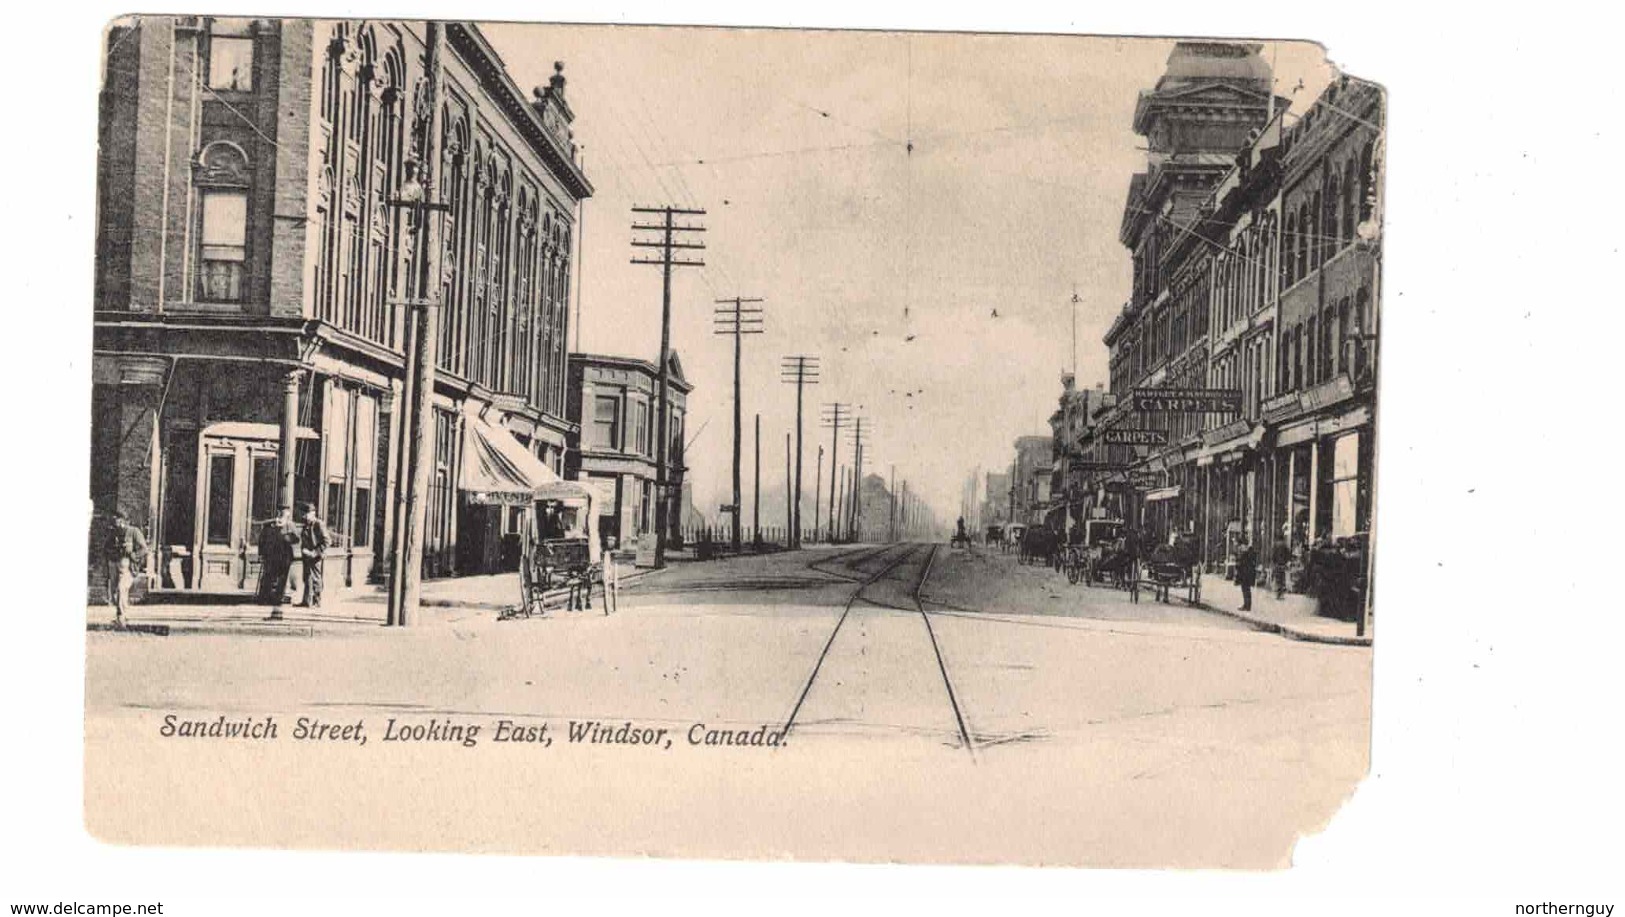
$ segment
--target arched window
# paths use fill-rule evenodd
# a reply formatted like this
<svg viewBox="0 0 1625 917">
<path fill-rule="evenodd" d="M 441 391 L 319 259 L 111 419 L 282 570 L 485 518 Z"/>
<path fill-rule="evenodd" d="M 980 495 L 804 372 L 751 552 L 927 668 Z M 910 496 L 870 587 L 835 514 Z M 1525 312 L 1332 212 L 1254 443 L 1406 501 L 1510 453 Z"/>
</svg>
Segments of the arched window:
<svg viewBox="0 0 1625 917">
<path fill-rule="evenodd" d="M 248 253 L 248 190 L 250 182 L 248 157 L 241 147 L 226 140 L 209 143 L 200 153 L 194 167 L 194 181 L 199 190 L 198 203 L 199 240 L 195 298 L 201 302 L 229 303 L 242 302 L 246 296 L 246 268 Z"/>
<path fill-rule="evenodd" d="M 1375 202 L 1375 186 L 1376 178 L 1373 159 L 1374 153 L 1374 142 L 1367 142 L 1362 149 L 1360 157 L 1361 195 L 1360 218 L 1361 222 L 1367 221 L 1372 218 Z"/>
<path fill-rule="evenodd" d="M 1307 275 L 1311 268 L 1310 261 L 1310 247 L 1314 224 L 1309 202 L 1306 200 L 1300 204 L 1298 218 L 1298 242 L 1296 246 L 1296 266 L 1294 271 L 1295 281 L 1302 281 Z"/>
<path fill-rule="evenodd" d="M 1341 228 L 1338 210 L 1342 200 L 1340 176 L 1334 171 L 1328 179 L 1326 196 L 1324 202 L 1324 211 L 1322 215 L 1323 253 L 1320 260 L 1327 260 L 1342 248 L 1343 238 L 1339 235 Z"/>
<path fill-rule="evenodd" d="M 1358 176 L 1358 165 L 1352 157 L 1345 166 L 1344 175 L 1344 196 L 1340 236 L 1346 242 L 1352 242 L 1356 239 L 1357 221 L 1360 210 L 1361 185 Z"/>
<path fill-rule="evenodd" d="M 1281 287 L 1282 291 L 1294 284 L 1296 280 L 1293 255 L 1296 246 L 1297 228 L 1297 221 L 1295 215 L 1289 213 L 1286 219 L 1282 243 L 1286 256 L 1280 260 Z"/>
</svg>

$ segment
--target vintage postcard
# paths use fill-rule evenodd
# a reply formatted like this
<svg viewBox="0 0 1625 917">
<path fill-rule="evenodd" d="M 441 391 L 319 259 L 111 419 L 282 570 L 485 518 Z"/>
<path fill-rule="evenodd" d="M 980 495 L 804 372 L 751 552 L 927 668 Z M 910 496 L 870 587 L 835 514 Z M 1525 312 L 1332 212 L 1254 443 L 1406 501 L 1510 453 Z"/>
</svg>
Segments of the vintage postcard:
<svg viewBox="0 0 1625 917">
<path fill-rule="evenodd" d="M 168 16 L 123 16 L 102 37 L 90 450 L 84 812 L 88 831 L 108 843 L 1029 865 L 1275 868 L 1333 817 L 1367 772 L 1370 741 L 1386 94 L 1379 84 L 1339 71 L 1311 41 Z"/>
</svg>

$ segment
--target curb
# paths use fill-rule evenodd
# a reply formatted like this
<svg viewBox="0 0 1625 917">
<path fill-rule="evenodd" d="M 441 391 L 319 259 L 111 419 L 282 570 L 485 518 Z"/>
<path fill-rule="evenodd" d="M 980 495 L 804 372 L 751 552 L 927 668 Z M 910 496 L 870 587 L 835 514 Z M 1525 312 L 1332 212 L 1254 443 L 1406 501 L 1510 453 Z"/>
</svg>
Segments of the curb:
<svg viewBox="0 0 1625 917">
<path fill-rule="evenodd" d="M 347 628 L 383 623 L 360 617 L 349 620 L 286 623 L 256 622 L 229 623 L 218 622 L 150 623 L 137 621 L 116 629 L 109 620 L 87 622 L 86 631 L 96 633 L 135 634 L 166 637 L 173 635 L 224 635 L 309 638 L 321 633 L 341 632 Z M 471 610 L 501 611 L 508 606 L 504 604 L 454 599 L 426 599 L 421 604 L 425 607 Z M 660 571 L 653 569 L 643 569 L 620 577 L 620 586 L 628 585 Z M 363 596 L 350 600 L 368 604 L 384 604 L 384 596 Z M 564 596 L 568 590 L 559 590 L 554 598 Z"/>
<path fill-rule="evenodd" d="M 1277 634 L 1286 638 L 1306 642 L 1334 645 L 1371 647 L 1372 638 L 1349 635 L 1322 634 L 1303 630 L 1289 625 L 1255 616 L 1234 610 L 1222 609 L 1203 601 L 1194 606 L 1208 611 L 1246 623 L 1261 631 Z"/>
<path fill-rule="evenodd" d="M 87 632 L 100 632 L 120 634 L 138 634 L 154 636 L 189 635 L 223 635 L 289 637 L 313 637 L 317 627 L 305 624 L 292 625 L 258 624 L 181 624 L 135 623 L 116 628 L 109 622 L 92 622 L 87 624 Z"/>
<path fill-rule="evenodd" d="M 500 611 L 517 603 L 515 602 L 496 602 L 449 598 L 422 598 L 419 603 L 423 607 L 460 609 L 469 610 L 491 610 Z M 646 568 L 620 576 L 618 583 L 622 588 L 661 570 Z M 388 603 L 384 595 L 370 594 L 350 599 L 358 603 L 380 605 Z M 557 589 L 547 594 L 547 598 L 560 598 L 568 595 L 568 589 Z"/>
</svg>

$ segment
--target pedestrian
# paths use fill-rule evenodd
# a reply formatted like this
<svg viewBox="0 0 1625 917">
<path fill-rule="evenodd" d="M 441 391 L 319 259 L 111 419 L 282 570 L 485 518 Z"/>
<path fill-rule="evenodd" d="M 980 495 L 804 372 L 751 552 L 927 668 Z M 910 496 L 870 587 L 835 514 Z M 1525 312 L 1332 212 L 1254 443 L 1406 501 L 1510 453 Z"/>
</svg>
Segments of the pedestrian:
<svg viewBox="0 0 1625 917">
<path fill-rule="evenodd" d="M 115 510 L 104 533 L 104 560 L 106 564 L 106 585 L 109 602 L 113 605 L 115 613 L 113 624 L 114 628 L 123 628 L 129 604 L 129 594 L 137 571 L 144 566 L 147 552 L 147 543 L 140 529 L 130 524 L 127 515 L 121 510 Z"/>
<path fill-rule="evenodd" d="M 314 505 L 307 502 L 300 505 L 300 525 L 298 542 L 304 583 L 303 595 L 300 607 L 315 608 L 320 606 L 323 583 L 325 553 L 330 543 L 329 533 L 321 520 L 317 517 Z"/>
<path fill-rule="evenodd" d="M 1251 611 L 1252 588 L 1257 575 L 1258 559 L 1257 550 L 1250 540 L 1244 536 L 1236 560 L 1236 580 L 1240 588 L 1243 600 L 1240 610 Z"/>
<path fill-rule="evenodd" d="M 1271 559 L 1273 584 L 1276 600 L 1284 600 L 1287 581 L 1287 569 L 1291 560 L 1291 553 L 1285 541 L 1277 539 L 1274 545 Z"/>
<path fill-rule="evenodd" d="M 261 528 L 258 545 L 261 564 L 260 583 L 260 599 L 272 608 L 268 620 L 283 620 L 282 607 L 288 587 L 288 579 L 293 557 L 293 546 L 299 541 L 299 535 L 292 523 L 290 510 L 282 509 L 277 516 L 267 521 Z"/>
</svg>

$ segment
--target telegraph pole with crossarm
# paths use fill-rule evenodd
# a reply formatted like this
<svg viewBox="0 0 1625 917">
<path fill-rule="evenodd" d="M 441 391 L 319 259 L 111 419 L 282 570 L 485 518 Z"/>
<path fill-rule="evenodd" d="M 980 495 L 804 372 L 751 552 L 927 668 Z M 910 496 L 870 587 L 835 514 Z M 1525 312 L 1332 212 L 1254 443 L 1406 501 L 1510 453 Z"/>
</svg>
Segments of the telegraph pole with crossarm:
<svg viewBox="0 0 1625 917">
<path fill-rule="evenodd" d="M 836 402 L 826 404 L 821 422 L 824 426 L 832 428 L 831 459 L 831 482 L 828 509 L 829 540 L 833 542 L 837 538 L 838 530 L 836 511 L 837 504 L 837 466 L 839 438 L 844 422 L 850 418 L 850 405 L 844 403 Z"/>
<path fill-rule="evenodd" d="M 803 391 L 805 386 L 819 383 L 819 360 L 818 356 L 794 355 L 785 357 L 781 365 L 781 382 L 794 384 L 796 388 L 796 414 L 795 463 L 791 517 L 789 521 L 791 528 L 789 543 L 790 549 L 799 549 L 801 545 L 800 515 L 802 502 L 801 486 L 802 482 Z"/>
<path fill-rule="evenodd" d="M 732 513 L 731 540 L 734 553 L 740 552 L 742 539 L 742 516 L 741 453 L 742 431 L 741 380 L 742 335 L 763 333 L 762 308 L 746 306 L 764 302 L 759 298 L 734 297 L 716 300 L 720 307 L 714 310 L 714 333 L 732 335 L 734 343 L 734 426 L 732 474 Z"/>
<path fill-rule="evenodd" d="M 662 267 L 663 282 L 662 319 L 658 375 L 658 399 L 657 442 L 655 546 L 654 567 L 664 567 L 670 504 L 668 491 L 669 421 L 669 378 L 672 270 L 676 267 L 703 267 L 705 263 L 696 257 L 684 258 L 681 253 L 686 250 L 704 250 L 704 243 L 678 241 L 678 233 L 705 232 L 705 227 L 697 225 L 678 225 L 673 221 L 676 216 L 696 217 L 706 215 L 705 210 L 671 207 L 634 207 L 630 209 L 635 214 L 661 215 L 661 222 L 653 224 L 632 222 L 633 231 L 661 233 L 657 242 L 635 237 L 631 244 L 636 248 L 657 249 L 658 255 L 631 259 L 631 263 Z"/>
</svg>

